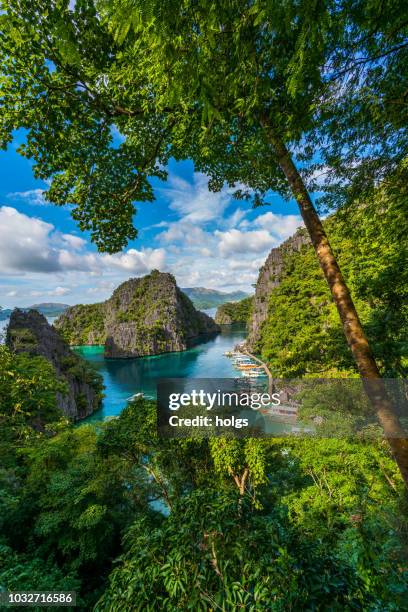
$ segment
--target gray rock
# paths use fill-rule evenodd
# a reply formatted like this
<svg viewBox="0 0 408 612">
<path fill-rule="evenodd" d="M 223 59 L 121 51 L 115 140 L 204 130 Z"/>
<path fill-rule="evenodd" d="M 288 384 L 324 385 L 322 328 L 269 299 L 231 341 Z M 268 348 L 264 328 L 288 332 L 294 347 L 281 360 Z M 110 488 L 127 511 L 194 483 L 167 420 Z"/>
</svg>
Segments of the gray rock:
<svg viewBox="0 0 408 612">
<path fill-rule="evenodd" d="M 248 328 L 248 336 L 246 341 L 246 345 L 249 350 L 256 351 L 258 343 L 261 337 L 261 332 L 262 326 L 267 317 L 270 292 L 279 285 L 281 276 L 284 269 L 284 263 L 285 255 L 291 252 L 300 250 L 302 246 L 311 243 L 304 229 L 299 229 L 293 236 L 288 239 L 278 247 L 272 249 L 267 258 L 264 265 L 260 269 L 256 286 L 252 313 Z"/>
</svg>

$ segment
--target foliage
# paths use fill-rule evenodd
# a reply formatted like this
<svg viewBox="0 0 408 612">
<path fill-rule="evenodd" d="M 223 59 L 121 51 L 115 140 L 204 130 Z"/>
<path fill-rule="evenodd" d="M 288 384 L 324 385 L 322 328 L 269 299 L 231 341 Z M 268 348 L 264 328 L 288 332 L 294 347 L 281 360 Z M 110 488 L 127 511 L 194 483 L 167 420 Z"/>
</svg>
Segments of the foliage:
<svg viewBox="0 0 408 612">
<path fill-rule="evenodd" d="M 342 175 L 335 185 L 348 187 L 353 169 L 360 191 L 368 174 L 372 182 L 395 170 L 407 154 L 404 115 L 399 112 L 406 80 L 406 8 L 403 2 L 358 2 L 356 6 L 348 1 L 316 3 L 275 0 L 237 1 L 219 3 L 163 0 L 83 0 L 73 5 L 67 0 L 55 3 L 50 0 L 2 0 L 0 136 L 3 148 L 11 142 L 14 130 L 23 127 L 28 131 L 26 143 L 18 148 L 21 154 L 33 159 L 35 176 L 52 182 L 45 196 L 56 205 L 73 204 L 72 214 L 82 230 L 88 230 L 100 249 L 116 252 L 137 235 L 133 225 L 134 201 L 151 201 L 154 196 L 149 177 L 166 178 L 165 168 L 169 157 L 194 159 L 197 168 L 211 175 L 210 188 L 217 190 L 226 182 L 237 187 L 236 196 L 262 203 L 269 189 L 288 196 L 288 187 L 265 132 L 266 123 L 297 151 L 311 176 L 315 160 L 325 156 L 333 176 Z"/>
<path fill-rule="evenodd" d="M 109 587 L 95 610 L 129 609 L 133 605 L 136 609 L 155 610 L 159 607 L 168 610 L 180 610 L 237 609 L 241 607 L 252 610 L 312 609 L 317 606 L 331 605 L 331 609 L 362 609 L 364 602 L 371 600 L 363 595 L 360 581 L 350 568 L 336 560 L 310 541 L 299 542 L 295 530 L 291 530 L 283 516 L 275 512 L 265 516 L 254 513 L 247 502 L 237 506 L 237 495 L 210 490 L 187 494 L 176 506 L 170 516 L 159 524 L 144 521 L 136 522 L 128 532 L 125 539 L 126 551 L 118 567 L 111 575 Z"/>
<path fill-rule="evenodd" d="M 407 594 L 404 585 L 404 537 L 407 528 L 402 515 L 401 480 L 388 450 L 380 445 L 344 441 L 252 440 L 217 439 L 210 441 L 202 438 L 166 440 L 156 436 L 156 404 L 137 398 L 118 417 L 101 424 L 55 429 L 52 437 L 45 433 L 28 440 L 24 449 L 8 448 L 8 459 L 0 471 L 1 535 L 4 556 L 0 556 L 2 583 L 23 589 L 40 585 L 76 587 L 80 597 L 80 609 L 91 609 L 98 599 L 97 609 L 126 609 L 130 604 L 137 609 L 206 609 L 210 606 L 233 607 L 245 603 L 252 609 L 323 609 L 331 603 L 333 609 L 398 610 Z"/>
<path fill-rule="evenodd" d="M 32 427 L 39 429 L 43 428 L 46 424 L 60 419 L 62 414 L 57 405 L 57 393 L 65 393 L 67 384 L 57 379 L 55 371 L 51 364 L 44 358 L 40 356 L 31 356 L 25 353 L 17 354 L 11 352 L 6 346 L 0 346 L 0 430 L 2 434 L 2 444 L 8 438 L 20 443 L 32 433 Z"/>
<path fill-rule="evenodd" d="M 331 551 L 343 561 L 347 559 L 364 581 L 366 591 L 375 594 L 375 601 L 369 609 L 405 610 L 407 596 L 406 535 L 408 530 L 406 496 L 399 498 L 398 491 L 400 477 L 395 463 L 385 442 L 359 442 L 344 439 L 316 440 L 288 440 L 276 443 L 281 450 L 275 461 L 274 470 L 270 480 L 270 494 L 287 508 L 292 521 L 301 531 L 325 542 Z"/>
<path fill-rule="evenodd" d="M 44 560 L 43 558 L 30 555 L 18 554 L 9 547 L 0 544 L 0 584 L 5 590 L 12 591 L 78 591 L 80 586 L 80 581 L 72 575 L 65 575 L 58 567 L 49 560 Z M 43 610 L 42 606 L 32 606 L 35 611 Z M 84 603 L 79 596 L 76 603 L 80 606 Z"/>
<path fill-rule="evenodd" d="M 217 307 L 227 302 L 234 301 L 238 301 L 243 299 L 248 296 L 245 292 L 241 291 L 227 292 L 199 287 L 194 287 L 192 288 L 182 288 L 182 290 L 190 299 L 198 310 L 205 310 Z"/>
<path fill-rule="evenodd" d="M 384 196 L 383 191 L 377 191 L 375 198 L 368 202 L 357 203 L 345 213 L 340 211 L 326 221 L 332 244 L 357 306 L 359 313 L 377 360 L 385 377 L 405 376 L 407 371 L 408 310 L 407 245 L 408 226 L 403 207 Z M 268 316 L 262 331 L 259 349 L 273 371 L 287 377 L 309 374 L 348 373 L 352 375 L 356 370 L 342 332 L 341 326 L 322 273 L 315 259 L 314 251 L 310 245 L 299 252 L 287 253 L 280 285 L 272 291 L 269 299 Z M 381 215 L 377 214 L 380 207 Z"/>
<path fill-rule="evenodd" d="M 101 376 L 86 360 L 73 353 L 71 353 L 65 357 L 61 358 L 59 363 L 62 375 L 76 382 L 80 385 L 87 385 L 92 388 L 96 396 L 95 407 L 99 406 L 103 396 L 104 384 Z M 78 402 L 78 397 L 76 401 Z"/>
<path fill-rule="evenodd" d="M 71 345 L 104 344 L 106 339 L 105 324 L 105 314 L 103 304 L 97 303 L 86 305 L 79 305 L 69 308 L 68 312 L 62 314 L 53 324 L 58 330 L 63 338 Z"/>
<path fill-rule="evenodd" d="M 215 320 L 219 324 L 228 324 L 239 323 L 248 324 L 252 311 L 253 301 L 253 297 L 247 297 L 240 301 L 236 302 L 228 302 L 218 307 Z"/>
</svg>

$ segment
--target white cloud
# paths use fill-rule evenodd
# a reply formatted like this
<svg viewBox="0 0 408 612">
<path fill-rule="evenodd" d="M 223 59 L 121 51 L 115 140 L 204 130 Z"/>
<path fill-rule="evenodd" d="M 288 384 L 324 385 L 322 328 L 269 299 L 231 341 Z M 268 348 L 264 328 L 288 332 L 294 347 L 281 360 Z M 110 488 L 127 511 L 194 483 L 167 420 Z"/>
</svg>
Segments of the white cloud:
<svg viewBox="0 0 408 612">
<path fill-rule="evenodd" d="M 6 293 L 7 298 L 8 297 L 15 297 L 17 295 L 17 291 L 13 290 Z"/>
<path fill-rule="evenodd" d="M 259 268 L 263 265 L 265 261 L 265 257 L 262 257 L 254 259 L 252 257 L 250 260 L 241 258 L 237 259 L 229 259 L 227 266 L 230 270 L 236 271 L 245 270 L 249 272 L 258 272 Z"/>
<path fill-rule="evenodd" d="M 51 296 L 57 296 L 59 297 L 67 295 L 71 293 L 71 290 L 68 288 L 59 286 L 54 289 L 46 293 Z"/>
<path fill-rule="evenodd" d="M 267 212 L 259 216 L 254 220 L 253 225 L 263 228 L 272 234 L 278 239 L 282 241 L 294 234 L 298 227 L 303 226 L 302 218 L 298 215 L 286 215 L 276 214 L 270 211 Z"/>
<path fill-rule="evenodd" d="M 13 208 L 2 206 L 0 210 L 0 273 L 6 274 L 45 273 L 65 273 L 71 271 L 87 272 L 97 275 L 114 270 L 120 270 L 136 274 L 149 272 L 153 268 L 164 269 L 166 255 L 164 249 L 130 249 L 126 252 L 113 255 L 95 253 L 77 252 L 87 244 L 83 239 L 73 235 L 67 234 L 60 235 L 55 229 L 53 225 L 45 222 L 40 219 L 27 216 Z M 62 242 L 70 246 L 71 250 L 55 247 Z"/>
<path fill-rule="evenodd" d="M 168 243 L 176 242 L 180 241 L 184 244 L 198 246 L 203 243 L 205 243 L 207 234 L 199 227 L 187 221 L 183 220 L 178 222 L 170 224 L 169 225 L 167 230 L 158 234 L 157 239 L 163 242 Z"/>
<path fill-rule="evenodd" d="M 80 250 L 85 247 L 86 243 L 87 242 L 83 239 L 77 236 L 69 234 L 63 234 L 61 237 L 63 242 L 67 244 L 70 247 L 76 250 Z"/>
<path fill-rule="evenodd" d="M 59 232 L 53 225 L 40 219 L 25 215 L 10 207 L 0 207 L 0 272 L 4 275 L 19 275 L 25 288 L 19 288 L 18 295 L 20 300 L 25 296 L 62 296 L 70 294 L 69 302 L 74 303 L 106 299 L 115 287 L 131 276 L 141 276 L 153 269 L 168 270 L 175 274 L 179 286 L 203 286 L 219 289 L 243 289 L 249 291 L 257 278 L 258 272 L 271 248 L 276 247 L 295 231 L 302 223 L 299 215 L 283 215 L 263 211 L 255 217 L 258 212 L 243 204 L 231 206 L 234 189 L 225 187 L 218 194 L 208 191 L 208 178 L 195 172 L 192 183 L 172 174 L 161 192 L 169 202 L 170 217 L 145 229 L 156 229 L 154 242 L 143 248 L 132 248 L 117 254 L 98 253 L 79 235 Z M 44 203 L 42 189 L 15 193 L 9 196 L 39 204 Z M 10 303 L 16 297 L 9 292 Z M 15 288 L 9 285 L 6 290 Z"/>
<path fill-rule="evenodd" d="M 112 292 L 115 288 L 115 283 L 111 281 L 107 281 L 103 280 L 99 282 L 94 286 L 90 287 L 85 291 L 89 295 L 99 294 L 103 293 L 106 294 L 111 294 Z"/>
<path fill-rule="evenodd" d="M 54 230 L 54 226 L 39 219 L 32 218 L 20 213 L 14 208 L 3 206 L 0 210 L 0 271 L 5 273 L 16 272 L 55 272 L 60 270 L 57 251 L 50 247 L 49 240 L 50 233 Z"/>
<path fill-rule="evenodd" d="M 134 249 L 129 249 L 127 252 L 110 255 L 102 255 L 101 260 L 104 266 L 118 268 L 127 272 L 136 274 L 149 272 L 153 269 L 163 270 L 165 267 L 165 260 L 166 258 L 164 249 L 145 249 L 141 251 Z"/>
<path fill-rule="evenodd" d="M 259 253 L 264 252 L 277 244 L 275 238 L 270 233 L 265 230 L 248 231 L 244 232 L 237 229 L 233 229 L 226 232 L 215 231 L 215 235 L 219 240 L 219 251 L 222 256 L 227 256 L 232 254 Z"/>
<path fill-rule="evenodd" d="M 224 212 L 230 202 L 232 194 L 234 190 L 229 188 L 224 188 L 219 192 L 211 192 L 208 188 L 208 178 L 204 175 L 200 173 L 194 173 L 193 184 L 175 175 L 170 175 L 168 182 L 169 186 L 162 189 L 161 190 L 170 202 L 169 207 L 185 220 L 194 223 L 203 223 L 222 218 Z"/>
<path fill-rule="evenodd" d="M 13 192 L 7 194 L 7 198 L 14 200 L 22 200 L 27 202 L 28 204 L 41 206 L 48 205 L 48 202 L 44 198 L 44 190 L 39 188 L 20 192 Z"/>
<path fill-rule="evenodd" d="M 82 254 L 63 249 L 58 250 L 58 260 L 61 270 L 66 271 L 83 271 L 96 272 L 100 271 L 100 267 L 98 264 L 98 255 L 91 253 L 82 253 Z"/>
<path fill-rule="evenodd" d="M 29 294 L 32 297 L 37 297 L 35 298 L 48 296 L 49 297 L 61 297 L 67 295 L 71 293 L 71 289 L 66 287 L 57 286 L 57 287 L 51 290 L 42 290 L 44 291 L 36 290 L 30 291 Z"/>
<path fill-rule="evenodd" d="M 231 215 L 223 220 L 222 226 L 228 229 L 237 227 L 241 224 L 245 224 L 245 217 L 249 212 L 249 210 L 246 211 L 238 207 Z"/>
</svg>

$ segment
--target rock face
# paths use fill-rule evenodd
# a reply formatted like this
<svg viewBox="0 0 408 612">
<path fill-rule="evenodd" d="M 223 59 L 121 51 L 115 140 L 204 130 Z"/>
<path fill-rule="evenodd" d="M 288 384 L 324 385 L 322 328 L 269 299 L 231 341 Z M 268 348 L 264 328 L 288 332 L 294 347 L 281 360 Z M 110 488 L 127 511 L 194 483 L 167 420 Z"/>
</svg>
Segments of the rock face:
<svg viewBox="0 0 408 612">
<path fill-rule="evenodd" d="M 178 288 L 173 275 L 155 270 L 145 277 L 131 279 L 120 285 L 107 301 L 99 304 L 75 306 L 67 310 L 54 324 L 61 332 L 70 344 L 105 344 L 105 357 L 116 358 L 129 358 L 185 350 L 201 336 L 216 333 L 221 330 L 210 317 L 196 310 L 188 297 Z"/>
<path fill-rule="evenodd" d="M 251 350 L 256 351 L 261 335 L 261 328 L 267 317 L 268 309 L 268 298 L 271 291 L 279 285 L 281 276 L 284 268 L 285 255 L 296 250 L 300 250 L 303 245 L 310 244 L 309 239 L 303 229 L 299 229 L 293 236 L 288 239 L 278 247 L 272 249 L 267 258 L 264 265 L 260 268 L 255 293 L 251 316 L 248 327 L 248 336 L 246 342 L 247 347 Z"/>
<path fill-rule="evenodd" d="M 214 320 L 219 325 L 230 325 L 234 323 L 232 311 L 231 313 L 228 307 L 230 304 L 229 302 L 218 307 L 216 313 Z"/>
<path fill-rule="evenodd" d="M 58 405 L 66 416 L 74 420 L 79 420 L 93 413 L 100 405 L 102 397 L 102 378 L 82 359 L 71 351 L 69 347 L 56 330 L 49 324 L 44 316 L 35 310 L 23 311 L 16 308 L 12 313 L 7 331 L 6 342 L 10 349 L 16 352 L 26 352 L 32 355 L 44 356 L 53 366 L 58 377 L 67 383 L 68 390 L 65 395 L 57 394 L 57 401 Z"/>
</svg>

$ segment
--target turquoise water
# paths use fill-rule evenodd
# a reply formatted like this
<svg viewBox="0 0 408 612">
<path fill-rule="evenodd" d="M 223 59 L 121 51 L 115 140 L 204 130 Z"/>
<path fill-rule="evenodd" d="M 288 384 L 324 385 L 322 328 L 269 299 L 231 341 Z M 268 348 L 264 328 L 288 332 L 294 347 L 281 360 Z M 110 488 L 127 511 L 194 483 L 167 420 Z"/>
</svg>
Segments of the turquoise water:
<svg viewBox="0 0 408 612">
<path fill-rule="evenodd" d="M 103 355 L 103 347 L 88 346 L 76 347 L 74 350 L 92 364 L 103 376 L 105 387 L 105 396 L 102 408 L 90 418 L 99 420 L 111 416 L 118 415 L 126 405 L 126 400 L 135 393 L 142 392 L 147 396 L 156 397 L 156 388 L 157 378 L 231 378 L 237 375 L 230 360 L 223 354 L 245 339 L 246 333 L 243 329 L 229 329 L 223 331 L 217 336 L 199 344 L 186 351 L 133 359 L 105 359 Z"/>
</svg>

